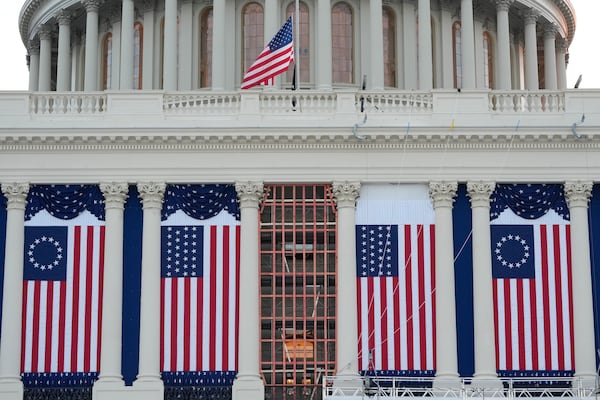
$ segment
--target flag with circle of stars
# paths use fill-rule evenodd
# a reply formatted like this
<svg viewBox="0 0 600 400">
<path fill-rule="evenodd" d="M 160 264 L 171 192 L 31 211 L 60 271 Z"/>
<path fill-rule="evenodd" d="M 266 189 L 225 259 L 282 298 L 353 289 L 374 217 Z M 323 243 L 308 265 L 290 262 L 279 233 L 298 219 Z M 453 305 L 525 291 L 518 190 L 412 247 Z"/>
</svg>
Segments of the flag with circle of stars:
<svg viewBox="0 0 600 400">
<path fill-rule="evenodd" d="M 494 278 L 535 278 L 535 258 L 534 243 L 533 226 L 529 225 L 491 225 L 491 232 L 492 254 L 492 273 Z"/>
<path fill-rule="evenodd" d="M 25 251 L 24 280 L 38 280 L 57 281 L 66 279 L 67 245 L 67 227 L 27 227 L 25 230 L 25 242 L 26 246 Z"/>
<path fill-rule="evenodd" d="M 363 225 L 357 227 L 357 277 L 371 277 L 398 276 L 398 225 Z"/>
</svg>

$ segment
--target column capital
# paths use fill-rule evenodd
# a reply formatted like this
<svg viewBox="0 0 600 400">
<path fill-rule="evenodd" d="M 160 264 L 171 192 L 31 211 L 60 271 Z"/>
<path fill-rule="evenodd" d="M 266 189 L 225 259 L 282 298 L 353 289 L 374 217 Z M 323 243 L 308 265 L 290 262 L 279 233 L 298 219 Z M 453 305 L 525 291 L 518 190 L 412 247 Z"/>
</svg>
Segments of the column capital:
<svg viewBox="0 0 600 400">
<path fill-rule="evenodd" d="M 356 200 L 359 196 L 361 186 L 360 182 L 355 182 L 345 181 L 343 182 L 333 182 L 332 187 L 334 197 L 338 208 L 347 207 L 355 208 L 356 204 Z"/>
<path fill-rule="evenodd" d="M 39 55 L 40 53 L 40 44 L 38 39 L 29 40 L 27 48 L 29 55 Z"/>
<path fill-rule="evenodd" d="M 565 53 L 568 47 L 567 45 L 567 41 L 563 38 L 562 37 L 558 37 L 556 40 L 556 45 L 555 43 L 556 50 L 560 52 Z"/>
<path fill-rule="evenodd" d="M 156 4 L 156 0 L 143 0 L 142 7 L 143 12 L 147 12 L 154 11 L 155 9 Z"/>
<path fill-rule="evenodd" d="M 496 7 L 497 11 L 508 11 L 510 7 L 514 2 L 516 0 L 495 0 Z"/>
<path fill-rule="evenodd" d="M 439 5 L 440 3 L 440 8 L 444 11 L 446 11 L 455 12 L 457 8 L 457 5 L 455 1 L 453 0 L 440 0 Z"/>
<path fill-rule="evenodd" d="M 536 23 L 537 21 L 540 16 L 540 14 L 536 11 L 532 9 L 528 9 L 524 14 L 524 19 L 525 25 L 537 24 Z"/>
<path fill-rule="evenodd" d="M 548 22 L 547 22 L 543 24 L 543 31 L 544 39 L 555 39 L 558 29 L 556 25 L 552 23 Z"/>
<path fill-rule="evenodd" d="M 40 40 L 51 40 L 53 35 L 53 30 L 51 26 L 46 24 L 42 26 L 38 33 Z"/>
<path fill-rule="evenodd" d="M 590 199 L 592 195 L 593 182 L 589 181 L 569 181 L 564 184 L 564 191 L 567 203 L 569 208 L 576 207 L 583 207 L 587 208 Z"/>
<path fill-rule="evenodd" d="M 64 9 L 60 11 L 59 11 L 57 15 L 56 16 L 57 21 L 59 26 L 64 25 L 70 25 L 71 21 L 72 21 L 73 15 L 70 11 Z"/>
<path fill-rule="evenodd" d="M 443 207 L 452 207 L 453 202 L 457 192 L 458 186 L 457 182 L 432 181 L 429 185 L 429 194 L 433 202 L 434 208 Z"/>
<path fill-rule="evenodd" d="M 467 191 L 470 198 L 472 207 L 489 207 L 490 197 L 495 188 L 495 182 L 481 181 L 479 182 L 467 182 Z"/>
<path fill-rule="evenodd" d="M 137 187 L 139 192 L 139 196 L 142 201 L 144 209 L 149 208 L 156 208 L 161 209 L 166 188 L 166 183 L 162 182 L 138 182 Z"/>
<path fill-rule="evenodd" d="M 1 188 L 2 192 L 8 200 L 7 205 L 7 209 L 25 209 L 27 201 L 27 197 L 30 185 L 28 183 L 18 182 L 10 182 L 8 183 L 2 183 Z"/>
<path fill-rule="evenodd" d="M 262 181 L 245 181 L 243 182 L 236 182 L 235 187 L 240 204 L 240 208 L 258 208 L 264 194 L 264 185 Z"/>
<path fill-rule="evenodd" d="M 99 185 L 105 199 L 105 205 L 106 209 L 112 208 L 121 209 L 123 208 L 125 202 L 128 197 L 128 184 L 124 182 L 106 182 Z"/>
<path fill-rule="evenodd" d="M 93 12 L 97 12 L 102 4 L 104 0 L 82 0 L 82 3 L 87 13 Z"/>
</svg>

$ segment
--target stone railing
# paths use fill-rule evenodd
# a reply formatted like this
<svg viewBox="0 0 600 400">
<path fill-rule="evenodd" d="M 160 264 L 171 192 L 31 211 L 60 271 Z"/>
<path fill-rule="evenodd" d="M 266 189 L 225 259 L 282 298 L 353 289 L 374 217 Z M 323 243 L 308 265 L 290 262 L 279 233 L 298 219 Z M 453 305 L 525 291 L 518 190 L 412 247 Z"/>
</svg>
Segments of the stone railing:
<svg viewBox="0 0 600 400">
<path fill-rule="evenodd" d="M 540 90 L 538 91 L 492 91 L 489 96 L 489 103 L 490 111 L 498 113 L 556 113 L 565 111 L 565 92 L 561 91 L 550 91 Z"/>
<path fill-rule="evenodd" d="M 104 93 L 84 92 L 40 92 L 33 93 L 30 97 L 30 113 L 36 115 L 63 115 L 98 114 L 106 111 L 106 103 L 107 95 Z"/>
<path fill-rule="evenodd" d="M 207 93 L 181 92 L 183 93 L 164 94 L 163 103 L 164 112 L 168 114 L 200 114 L 205 115 L 210 114 L 223 115 L 239 113 L 241 105 L 241 97 L 240 93 L 230 92 L 232 93 Z"/>
</svg>

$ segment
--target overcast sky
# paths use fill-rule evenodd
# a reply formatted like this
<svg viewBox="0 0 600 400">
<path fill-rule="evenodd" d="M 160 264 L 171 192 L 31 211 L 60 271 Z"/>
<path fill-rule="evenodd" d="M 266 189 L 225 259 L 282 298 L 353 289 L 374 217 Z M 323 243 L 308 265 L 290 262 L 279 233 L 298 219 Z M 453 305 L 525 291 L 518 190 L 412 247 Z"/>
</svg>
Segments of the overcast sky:
<svg viewBox="0 0 600 400">
<path fill-rule="evenodd" d="M 570 49 L 570 58 L 567 81 L 568 87 L 573 87 L 579 75 L 584 75 L 580 88 L 600 88 L 600 48 L 597 25 L 600 12 L 600 0 L 570 0 L 576 9 L 577 17 L 577 25 L 575 37 Z M 18 29 L 18 16 L 24 0 L 2 0 L 2 11 L 0 15 L 0 31 L 2 39 L 0 43 L 0 52 L 3 56 L 3 61 L 0 65 L 0 90 L 27 90 L 28 82 L 28 72 L 25 59 L 26 51 L 20 37 Z"/>
</svg>

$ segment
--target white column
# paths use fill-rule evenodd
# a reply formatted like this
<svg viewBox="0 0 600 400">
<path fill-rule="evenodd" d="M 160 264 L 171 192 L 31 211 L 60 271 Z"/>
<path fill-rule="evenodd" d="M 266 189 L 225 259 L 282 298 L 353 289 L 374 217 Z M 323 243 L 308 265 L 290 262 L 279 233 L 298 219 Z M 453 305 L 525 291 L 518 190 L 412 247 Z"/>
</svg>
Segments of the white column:
<svg viewBox="0 0 600 400">
<path fill-rule="evenodd" d="M 120 83 L 119 88 L 122 89 L 129 90 L 133 89 L 134 42 L 134 0 L 122 0 L 121 25 L 121 39 L 120 76 Z"/>
<path fill-rule="evenodd" d="M 40 48 L 38 40 L 33 40 L 29 42 L 28 50 L 29 56 L 29 82 L 28 87 L 29 91 L 38 91 L 39 83 L 39 76 L 40 54 Z"/>
<path fill-rule="evenodd" d="M 565 195 L 570 213 L 571 237 L 572 277 L 573 301 L 573 311 L 575 358 L 575 377 L 583 379 L 587 384 L 594 384 L 596 375 L 596 354 L 594 334 L 594 317 L 592 287 L 590 249 L 590 241 L 588 219 L 588 206 L 593 186 L 593 182 L 566 182 L 564 186 Z"/>
<path fill-rule="evenodd" d="M 263 182 L 236 182 L 235 186 L 238 195 L 241 219 L 240 224 L 241 235 L 240 248 L 240 281 L 245 283 L 240 285 L 239 300 L 239 325 L 238 346 L 239 350 L 238 359 L 238 372 L 233 385 L 233 400 L 264 400 L 264 384 L 261 377 L 260 370 L 259 346 L 260 340 L 259 309 L 259 240 L 258 236 L 259 218 L 259 207 L 264 191 Z"/>
<path fill-rule="evenodd" d="M 496 186 L 493 182 L 467 182 L 467 190 L 471 201 L 472 217 L 473 278 L 474 334 L 475 371 L 473 383 L 486 387 L 501 385 L 496 372 L 494 310 L 493 312 L 491 245 L 490 222 L 490 196 Z"/>
<path fill-rule="evenodd" d="M 21 364 L 21 344 L 22 326 L 21 322 L 24 254 L 24 216 L 29 188 L 28 183 L 4 183 L 1 187 L 3 193 L 7 199 L 7 212 L 3 293 L 2 304 L 2 312 L 0 344 L 0 400 L 23 399 L 23 386 L 20 378 Z"/>
<path fill-rule="evenodd" d="M 509 20 L 509 9 L 514 0 L 496 0 L 497 20 L 497 45 L 498 53 L 496 58 L 497 62 L 498 72 L 496 76 L 496 88 L 502 90 L 507 90 L 511 89 L 511 68 L 510 45 Z"/>
<path fill-rule="evenodd" d="M 536 25 L 538 17 L 538 14 L 531 10 L 525 15 L 525 27 L 524 31 L 525 41 L 525 88 L 528 90 L 539 90 L 539 85 L 537 53 L 537 42 Z"/>
<path fill-rule="evenodd" d="M 545 90 L 557 90 L 558 86 L 557 80 L 556 57 L 556 36 L 557 28 L 551 23 L 544 24 L 544 74 Z"/>
<path fill-rule="evenodd" d="M 436 353 L 437 369 L 434 384 L 438 388 L 459 387 L 460 383 L 458 371 L 456 320 L 456 306 L 454 270 L 453 230 L 452 209 L 458 186 L 456 182 L 431 182 L 429 186 L 429 192 L 432 200 L 435 213 L 435 261 L 436 267 L 435 274 L 436 326 L 444 329 L 436 329 Z"/>
<path fill-rule="evenodd" d="M 157 318 L 157 313 L 160 309 L 161 245 L 161 213 L 164 194 L 166 187 L 166 183 L 144 182 L 137 185 L 143 208 L 142 257 L 141 290 L 140 323 L 139 361 L 138 374 L 134 383 L 135 388 L 144 389 L 146 400 L 154 399 L 159 400 L 164 399 L 164 388 L 160 373 L 160 318 Z"/>
<path fill-rule="evenodd" d="M 429 90 L 433 88 L 433 75 L 432 68 L 433 64 L 432 51 L 431 20 L 431 11 L 430 0 L 418 0 L 418 56 L 419 90 Z"/>
<path fill-rule="evenodd" d="M 370 20 L 370 41 L 369 45 L 370 55 L 370 69 L 367 81 L 370 89 L 375 90 L 382 90 L 384 87 L 383 44 L 382 0 L 369 0 Z"/>
<path fill-rule="evenodd" d="M 98 400 L 111 399 L 111 392 L 124 387 L 121 371 L 122 328 L 123 242 L 123 228 L 124 204 L 127 198 L 128 187 L 127 183 L 101 183 L 100 188 L 105 198 L 105 254 L 104 281 L 102 302 L 101 355 L 99 376 L 93 387 L 94 399 Z"/>
<path fill-rule="evenodd" d="M 473 0 L 461 0 L 461 35 L 462 57 L 462 78 L 463 88 L 468 89 L 476 89 L 475 61 L 474 28 L 473 9 Z"/>
<path fill-rule="evenodd" d="M 142 89 L 148 90 L 153 89 L 154 75 L 154 67 L 153 69 L 154 61 L 154 29 L 155 7 L 155 0 L 144 0 L 143 4 L 144 20 L 144 41 L 143 46 Z"/>
<path fill-rule="evenodd" d="M 181 4 L 181 14 L 179 20 L 179 38 L 178 42 L 179 48 L 178 79 L 178 90 L 192 90 L 192 51 L 190 47 L 191 43 L 193 43 L 193 32 L 192 28 L 193 22 L 193 4 L 192 0 L 183 0 Z"/>
<path fill-rule="evenodd" d="M 88 92 L 98 90 L 98 21 L 99 17 L 98 12 L 101 0 L 81 0 L 86 10 L 86 30 L 85 53 L 84 91 Z"/>
<path fill-rule="evenodd" d="M 417 43 L 415 32 L 417 31 L 416 23 L 415 6 L 413 2 L 408 0 L 403 2 L 403 23 L 404 53 L 402 59 L 404 63 L 404 89 L 409 90 L 418 88 Z"/>
<path fill-rule="evenodd" d="M 282 25 L 279 7 L 277 0 L 264 0 L 264 39 L 265 43 L 273 37 Z M 283 74 L 275 77 L 273 85 L 264 86 L 265 90 L 274 90 L 281 87 L 281 80 Z M 294 41 L 299 40 L 296 35 L 295 25 L 297 21 L 294 20 L 293 33 Z M 296 42 L 294 42 L 295 50 L 296 48 Z"/>
<path fill-rule="evenodd" d="M 57 78 L 56 91 L 67 91 L 71 90 L 71 31 L 70 27 L 71 19 L 71 13 L 63 10 L 57 17 L 59 30 L 58 37 L 58 49 L 57 72 Z"/>
<path fill-rule="evenodd" d="M 225 73 L 226 53 L 224 50 L 226 47 L 226 42 L 225 40 L 227 32 L 226 27 L 226 0 L 213 2 L 213 34 L 212 63 L 212 91 L 221 91 L 225 89 Z"/>
<path fill-rule="evenodd" d="M 38 83 L 39 85 L 39 91 L 51 91 L 51 80 L 52 46 L 52 38 L 53 34 L 51 29 L 45 26 L 39 31 L 40 45 L 40 56 L 39 79 Z"/>
<path fill-rule="evenodd" d="M 322 90 L 331 90 L 332 86 L 332 35 L 331 26 L 332 22 L 331 18 L 331 0 L 317 0 L 317 39 L 316 69 L 317 75 L 316 77 L 317 89 Z"/>
<path fill-rule="evenodd" d="M 441 14 L 441 21 L 440 25 L 441 35 L 442 69 L 442 88 L 446 89 L 450 89 L 454 87 L 453 55 L 452 22 L 452 13 L 454 10 L 454 3 L 450 0 L 440 0 Z"/>
<path fill-rule="evenodd" d="M 355 219 L 356 201 L 359 196 L 360 182 L 334 182 L 332 188 L 337 207 L 337 218 L 338 234 L 337 241 L 338 263 L 338 279 L 337 288 L 338 302 L 336 331 L 338 332 L 337 339 L 336 369 L 337 376 L 350 377 L 358 377 L 358 322 L 356 282 L 356 234 Z"/>
<path fill-rule="evenodd" d="M 566 73 L 566 49 L 567 51 L 566 39 L 560 38 L 556 43 L 556 58 L 557 80 L 557 85 L 559 90 L 563 90 L 567 88 Z"/>
<path fill-rule="evenodd" d="M 177 66 L 178 62 L 177 55 L 177 0 L 165 0 L 165 12 L 164 35 L 163 68 L 163 89 L 168 91 L 177 90 Z M 220 48 L 219 51 L 224 52 L 224 48 Z M 220 3 L 221 1 L 214 3 Z"/>
</svg>

